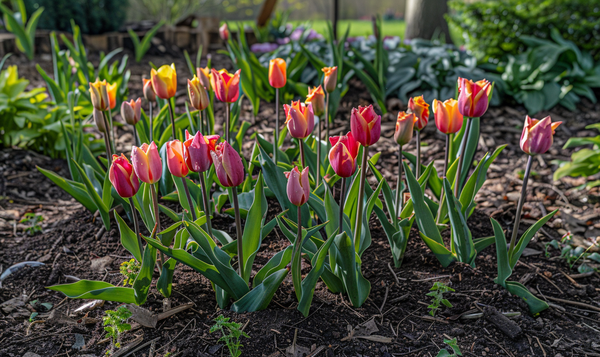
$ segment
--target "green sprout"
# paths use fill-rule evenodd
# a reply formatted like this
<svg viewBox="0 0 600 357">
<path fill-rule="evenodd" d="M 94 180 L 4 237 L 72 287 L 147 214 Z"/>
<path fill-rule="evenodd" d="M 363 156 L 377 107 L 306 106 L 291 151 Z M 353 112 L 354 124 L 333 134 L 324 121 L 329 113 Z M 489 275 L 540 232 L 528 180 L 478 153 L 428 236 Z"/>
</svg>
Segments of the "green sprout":
<svg viewBox="0 0 600 357">
<path fill-rule="evenodd" d="M 443 294 L 447 292 L 454 292 L 455 290 L 441 282 L 435 282 L 431 288 L 430 287 L 430 292 L 426 295 L 432 297 L 431 304 L 427 307 L 431 310 L 429 312 L 431 316 L 435 316 L 435 314 L 442 304 L 450 308 L 453 306 L 448 300 L 443 298 Z"/>
<path fill-rule="evenodd" d="M 134 282 L 140 270 L 141 266 L 139 262 L 134 259 L 129 260 L 131 261 L 124 261 L 120 266 L 120 272 L 125 278 L 123 285 L 125 286 L 129 285 L 133 285 Z"/>
<path fill-rule="evenodd" d="M 106 352 L 107 355 L 112 354 L 114 348 L 120 348 L 121 346 L 119 341 L 122 333 L 125 331 L 131 330 L 131 325 L 125 322 L 132 316 L 131 312 L 127 307 L 123 305 L 118 307 L 117 311 L 109 310 L 105 311 L 106 316 L 103 316 L 103 323 L 105 331 L 107 331 L 107 337 L 112 338 L 111 350 Z"/>
<path fill-rule="evenodd" d="M 445 349 L 440 350 L 436 357 L 451 357 L 462 356 L 460 349 L 457 344 L 457 338 L 455 338 L 451 340 L 445 339 L 444 342 L 446 344 L 453 349 L 453 353 L 449 352 Z"/>
<path fill-rule="evenodd" d="M 239 341 L 242 336 L 249 338 L 251 337 L 241 330 L 241 324 L 234 322 L 229 322 L 230 318 L 225 318 L 222 314 L 213 321 L 217 322 L 210 328 L 210 333 L 221 331 L 222 337 L 217 341 L 223 342 L 228 346 L 229 352 L 232 357 L 239 357 L 241 354 L 241 347 L 243 346 Z M 229 332 L 227 335 L 225 332 L 225 327 Z"/>
<path fill-rule="evenodd" d="M 30 224 L 28 225 L 30 226 L 25 229 L 29 235 L 33 235 L 37 233 L 42 231 L 42 229 L 40 223 L 44 220 L 43 216 L 37 214 L 31 213 L 26 213 L 23 218 L 18 222 L 21 223 Z"/>
</svg>

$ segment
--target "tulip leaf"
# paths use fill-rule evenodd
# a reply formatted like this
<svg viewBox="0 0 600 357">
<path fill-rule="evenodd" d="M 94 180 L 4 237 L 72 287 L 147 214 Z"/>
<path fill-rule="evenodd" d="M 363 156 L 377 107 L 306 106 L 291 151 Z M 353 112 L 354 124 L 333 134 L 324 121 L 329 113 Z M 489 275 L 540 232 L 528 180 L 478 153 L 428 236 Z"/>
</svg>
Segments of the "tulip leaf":
<svg viewBox="0 0 600 357">
<path fill-rule="evenodd" d="M 190 185 L 191 181 L 184 177 L 182 178 L 172 176 L 174 184 L 176 186 L 180 204 L 185 211 L 185 216 L 191 221 L 192 217 L 191 213 L 193 209 L 197 218 L 201 212 L 198 208 L 198 206 L 194 199 L 194 194 L 193 196 L 190 190 L 190 196 L 192 207 L 190 207 L 190 203 L 187 198 L 184 187 L 183 180 L 187 180 L 188 191 L 192 185 Z"/>
<path fill-rule="evenodd" d="M 172 176 L 169 171 L 167 162 L 168 162 L 167 154 L 167 150 L 166 143 L 160 146 L 160 153 L 162 165 L 162 174 L 159 183 L 160 192 L 164 197 L 173 191 L 173 181 Z"/>
<path fill-rule="evenodd" d="M 93 185 L 90 180 L 85 173 L 85 172 L 77 162 L 73 161 L 76 167 L 79 172 L 83 182 L 87 189 L 89 197 L 91 197 L 99 211 L 102 218 L 102 220 L 107 231 L 111 230 L 110 229 L 110 221 L 109 210 L 104 204 L 101 198 L 95 190 Z"/>
<path fill-rule="evenodd" d="M 262 175 L 260 172 L 256 184 L 254 191 L 254 199 L 248 213 L 243 230 L 242 239 L 243 244 L 244 268 L 243 277 L 245 282 L 248 284 L 250 277 L 254 260 L 262 241 L 262 236 L 261 231 L 264 226 L 268 204 L 265 196 L 264 195 L 264 185 Z"/>
<path fill-rule="evenodd" d="M 142 247 L 139 246 L 138 240 L 135 234 L 128 226 L 115 210 L 114 215 L 117 222 L 120 233 L 121 243 L 125 249 L 131 253 L 138 262 L 142 262 Z"/>
<path fill-rule="evenodd" d="M 389 242 L 395 267 L 400 268 L 406 249 L 411 228 L 415 219 L 414 215 L 410 218 L 403 219 L 398 222 L 397 226 L 390 223 L 387 218 L 383 210 L 376 206 L 374 208 L 375 212 L 379 219 L 385 232 Z"/>
<path fill-rule="evenodd" d="M 254 288 L 240 299 L 232 304 L 231 310 L 238 313 L 245 312 L 250 312 L 263 310 L 267 308 L 277 290 L 287 275 L 290 270 L 283 268 L 271 274 L 260 284 Z"/>
<path fill-rule="evenodd" d="M 260 134 L 259 133 L 256 137 L 260 149 L 262 149 L 261 154 L 263 150 L 267 154 L 266 156 L 270 158 L 269 154 L 270 155 L 274 154 L 273 153 L 273 144 L 267 140 Z M 291 162 L 287 154 L 278 148 L 278 159 L 287 164 L 291 164 Z M 260 156 L 259 158 L 259 163 L 260 161 Z"/>
<path fill-rule="evenodd" d="M 508 291 L 514 295 L 521 297 L 525 301 L 529 307 L 531 313 L 535 315 L 547 309 L 549 306 L 545 301 L 541 300 L 535 296 L 523 285 L 517 282 L 507 281 L 505 287 Z"/>
<path fill-rule="evenodd" d="M 428 180 L 428 184 L 435 197 L 439 199 L 441 194 L 442 180 L 438 177 L 436 173 L 435 175 L 429 175 Z M 416 164 L 416 156 L 410 153 L 403 151 L 403 155 L 414 167 Z M 423 176 L 427 167 L 427 166 L 421 164 L 421 170 Z M 452 182 L 452 180 L 449 181 Z"/>
<path fill-rule="evenodd" d="M 253 286 L 257 286 L 261 284 L 266 278 L 275 272 L 285 268 L 291 261 L 293 246 L 289 245 L 285 249 L 278 252 L 262 267 L 254 277 Z"/>
<path fill-rule="evenodd" d="M 444 187 L 444 192 L 448 209 L 448 213 L 450 221 L 452 246 L 458 260 L 458 261 L 469 264 L 474 265 L 474 261 L 476 254 L 473 244 L 472 236 L 467 224 L 465 216 L 462 212 L 462 208 L 460 203 L 454 195 L 447 179 L 444 179 L 443 183 Z"/>
<path fill-rule="evenodd" d="M 155 248 L 148 244 L 145 248 L 141 266 L 140 270 L 134 282 L 133 287 L 136 304 L 141 305 L 146 301 L 148 292 L 152 281 L 152 276 L 154 271 L 154 267 L 156 260 L 156 256 L 157 252 Z"/>
<path fill-rule="evenodd" d="M 425 243 L 434 254 L 443 267 L 449 266 L 455 259 L 455 257 L 452 252 L 447 249 L 444 245 L 434 240 L 429 238 L 420 231 L 420 236 Z"/>
<path fill-rule="evenodd" d="M 472 164 L 479 140 L 480 132 L 480 118 L 473 118 L 470 120 L 471 124 L 471 128 L 468 137 L 466 141 L 466 146 L 464 154 L 464 158 L 460 170 L 461 175 L 459 183 L 459 187 L 462 187 L 462 185 L 465 181 L 469 172 L 469 170 Z M 465 142 L 463 139 L 463 145 Z"/>
<path fill-rule="evenodd" d="M 54 183 L 74 198 L 93 214 L 97 209 L 97 208 L 94 202 L 90 197 L 84 184 L 66 179 L 53 172 L 49 170 L 44 169 L 40 167 L 37 167 L 38 170 Z"/>
<path fill-rule="evenodd" d="M 540 228 L 558 212 L 558 209 L 551 212 L 539 220 L 528 229 L 524 233 L 516 244 L 513 250 L 508 252 L 510 266 L 513 270 L 527 245 L 535 235 Z"/>
<path fill-rule="evenodd" d="M 46 287 L 50 290 L 61 292 L 71 299 L 94 299 L 124 303 L 136 303 L 133 289 L 125 287 L 118 287 L 106 282 L 87 280 L 81 280 L 70 284 L 62 284 Z"/>
<path fill-rule="evenodd" d="M 361 270 L 361 264 L 360 259 L 354 248 L 354 243 L 350 237 L 344 232 L 334 237 L 334 242 L 337 249 L 330 250 L 330 254 L 333 254 L 336 262 L 339 267 L 338 271 L 339 277 L 342 281 L 349 298 L 354 307 L 360 307 L 366 300 L 370 292 L 371 286 L 369 281 L 363 277 Z"/>
<path fill-rule="evenodd" d="M 487 237 L 477 238 L 473 240 L 474 248 L 478 254 L 484 249 L 491 245 L 495 243 L 495 236 L 491 236 Z"/>
</svg>

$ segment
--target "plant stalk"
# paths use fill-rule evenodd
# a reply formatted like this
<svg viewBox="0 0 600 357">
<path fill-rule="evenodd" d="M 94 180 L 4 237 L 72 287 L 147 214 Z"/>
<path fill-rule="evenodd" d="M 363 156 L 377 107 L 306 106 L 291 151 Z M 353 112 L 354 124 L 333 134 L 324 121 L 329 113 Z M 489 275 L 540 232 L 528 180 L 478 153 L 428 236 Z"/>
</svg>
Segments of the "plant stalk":
<svg viewBox="0 0 600 357">
<path fill-rule="evenodd" d="M 140 147 L 140 140 L 138 136 L 136 125 L 133 125 L 134 142 L 136 146 Z"/>
<path fill-rule="evenodd" d="M 421 173 L 421 145 L 420 130 L 416 130 L 416 176 L 417 180 L 420 177 Z"/>
<path fill-rule="evenodd" d="M 317 187 L 320 183 L 320 178 L 321 158 L 321 118 L 319 118 L 318 126 L 317 130 L 317 132 L 318 130 L 316 143 L 317 147 L 317 161 L 316 176 L 315 187 Z"/>
<path fill-rule="evenodd" d="M 174 109 L 170 99 L 167 99 L 168 104 L 169 108 L 169 112 L 171 121 L 172 129 L 172 140 L 175 140 L 176 138 L 176 132 L 174 114 Z M 185 180 L 184 183 L 185 185 Z"/>
<path fill-rule="evenodd" d="M 444 167 L 442 175 L 442 179 L 446 178 L 447 174 L 447 170 L 449 154 L 450 146 L 450 135 L 448 134 L 446 135 L 445 156 L 444 163 Z M 438 211 L 436 219 L 436 223 L 439 224 L 441 219 L 441 213 L 442 209 L 440 204 L 440 207 L 438 207 Z M 444 186 L 442 185 L 440 193 L 440 197 L 439 201 L 441 205 L 444 199 Z"/>
<path fill-rule="evenodd" d="M 340 199 L 339 208 L 339 227 L 338 234 L 342 233 L 344 231 L 343 228 L 344 207 L 346 183 L 346 178 L 342 176 L 341 183 Z"/>
<path fill-rule="evenodd" d="M 105 129 L 104 136 L 108 163 L 109 167 L 112 161 L 112 146 L 110 140 L 110 135 L 108 131 L 109 129 L 106 117 L 103 111 L 103 118 Z"/>
<path fill-rule="evenodd" d="M 199 111 L 199 115 L 198 113 L 199 119 L 199 128 L 200 132 L 204 135 L 205 132 L 204 127 L 204 120 L 205 110 Z"/>
<path fill-rule="evenodd" d="M 328 153 L 331 149 L 330 145 L 331 146 L 329 139 L 329 103 L 330 93 L 326 91 L 326 96 L 325 117 L 325 122 L 324 120 L 326 135 L 325 133 L 325 138 L 327 150 Z"/>
<path fill-rule="evenodd" d="M 244 269 L 244 263 L 242 233 L 241 220 L 239 210 L 237 187 L 232 187 L 233 199 L 234 208 L 236 224 L 237 247 L 238 253 L 238 268 L 240 277 L 243 277 Z"/>
<path fill-rule="evenodd" d="M 133 217 L 135 232 L 138 243 L 141 252 L 142 251 L 143 252 L 142 246 L 142 242 L 139 231 L 139 223 L 137 218 L 136 211 L 133 199 L 131 196 L 129 199 L 131 209 L 131 213 Z"/>
<path fill-rule="evenodd" d="M 114 131 L 113 124 L 111 108 L 107 110 L 109 117 L 109 123 L 110 125 L 109 129 L 112 147 L 112 151 L 115 152 L 116 152 L 116 145 L 114 137 Z"/>
<path fill-rule="evenodd" d="M 363 219 L 363 200 L 365 192 L 366 169 L 367 165 L 368 149 L 369 147 L 365 146 L 363 152 L 361 167 L 360 179 L 359 186 L 359 194 L 357 198 L 357 214 L 355 224 L 355 234 L 354 239 L 355 249 L 357 252 L 359 248 Z"/>
<path fill-rule="evenodd" d="M 459 160 L 456 172 L 455 178 L 455 182 L 454 193 L 457 198 L 460 194 L 459 190 L 461 186 L 460 181 L 461 183 L 461 168 L 464 160 L 464 156 L 466 148 L 467 142 L 471 127 L 472 118 L 467 117 L 467 121 L 465 131 L 462 140 L 459 155 Z"/>
<path fill-rule="evenodd" d="M 154 184 L 151 184 L 151 192 L 153 203 L 155 217 L 156 231 L 155 229 L 156 234 L 161 231 L 161 227 L 159 214 L 159 210 L 157 192 Z M 163 267 L 165 261 L 164 257 L 164 253 L 160 250 L 160 266 L 162 271 L 162 265 Z M 157 237 L 152 237 L 155 238 Z"/>
<path fill-rule="evenodd" d="M 397 221 L 401 211 L 402 201 L 401 192 L 402 182 L 403 166 L 402 161 L 403 163 L 403 156 L 402 145 L 400 145 L 398 155 L 398 167 L 399 171 L 398 175 L 396 193 L 395 216 L 393 222 Z"/>
<path fill-rule="evenodd" d="M 149 105 L 149 120 L 150 130 L 149 137 L 150 143 L 153 142 L 153 105 L 151 101 L 148 101 Z"/>
<path fill-rule="evenodd" d="M 279 125 L 279 88 L 276 88 L 276 93 L 275 97 L 276 101 L 275 125 L 275 126 L 273 138 L 273 157 L 275 165 L 277 165 L 278 161 L 278 147 Z"/>
<path fill-rule="evenodd" d="M 508 249 L 509 254 L 512 252 L 515 246 L 517 236 L 520 223 L 522 209 L 526 198 L 526 193 L 528 181 L 533 161 L 533 156 L 529 155 L 526 168 L 524 175 L 523 182 L 520 199 L 517 208 L 515 219 L 509 250 Z"/>
<path fill-rule="evenodd" d="M 226 140 L 230 145 L 229 135 L 230 137 L 230 103 L 225 102 L 226 108 L 226 121 L 225 136 Z"/>
<path fill-rule="evenodd" d="M 204 172 L 200 172 L 199 174 L 201 183 L 202 194 L 203 198 L 204 208 L 206 219 L 206 224 L 208 233 L 210 237 L 214 239 L 214 235 L 213 237 L 210 215 L 210 207 L 208 199 L 208 194 L 206 185 L 205 180 L 205 176 Z"/>
<path fill-rule="evenodd" d="M 301 206 L 298 206 L 297 212 L 298 222 L 298 228 L 296 240 L 293 247 L 292 256 L 292 277 L 294 289 L 298 302 L 301 298 L 301 284 L 302 280 L 301 275 L 301 249 L 303 241 L 302 238 L 301 212 Z M 297 261 L 296 261 L 295 257 L 299 254 Z"/>
<path fill-rule="evenodd" d="M 303 168 L 307 167 L 306 166 L 305 160 L 304 145 L 303 139 L 297 139 L 299 144 L 300 154 L 300 159 L 302 167 Z"/>
<path fill-rule="evenodd" d="M 195 222 L 197 218 L 194 205 L 190 195 L 186 180 L 185 181 L 185 177 L 181 177 L 182 182 L 187 199 L 190 209 L 193 221 Z"/>
</svg>

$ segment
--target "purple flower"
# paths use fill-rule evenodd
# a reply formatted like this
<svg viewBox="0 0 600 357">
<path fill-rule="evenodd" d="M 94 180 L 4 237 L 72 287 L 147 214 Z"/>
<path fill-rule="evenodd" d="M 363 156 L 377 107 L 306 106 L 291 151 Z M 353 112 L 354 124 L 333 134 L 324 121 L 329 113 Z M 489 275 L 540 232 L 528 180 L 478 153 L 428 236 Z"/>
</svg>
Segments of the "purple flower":
<svg viewBox="0 0 600 357">
<path fill-rule="evenodd" d="M 286 38 L 281 38 L 276 40 L 277 44 L 282 45 L 288 44 L 291 40 L 290 41 L 290 37 L 284 37 Z"/>
<path fill-rule="evenodd" d="M 251 51 L 255 53 L 264 53 L 271 52 L 275 50 L 279 47 L 279 45 L 274 43 L 259 43 L 251 45 Z"/>
</svg>

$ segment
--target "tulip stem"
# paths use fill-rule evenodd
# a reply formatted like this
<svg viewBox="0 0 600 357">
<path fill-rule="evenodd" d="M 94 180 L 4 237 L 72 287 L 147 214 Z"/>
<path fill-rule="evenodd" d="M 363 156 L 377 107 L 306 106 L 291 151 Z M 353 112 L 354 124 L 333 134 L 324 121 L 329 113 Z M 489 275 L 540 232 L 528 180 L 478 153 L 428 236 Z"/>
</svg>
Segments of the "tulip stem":
<svg viewBox="0 0 600 357">
<path fill-rule="evenodd" d="M 149 127 L 150 125 L 149 131 L 150 131 L 149 135 L 150 143 L 153 142 L 153 105 L 151 101 L 148 101 L 149 105 Z"/>
<path fill-rule="evenodd" d="M 297 139 L 299 143 L 300 155 L 301 164 L 303 169 L 306 167 L 305 158 L 304 147 L 304 143 L 303 139 Z"/>
<path fill-rule="evenodd" d="M 171 121 L 172 131 L 172 140 L 176 140 L 176 132 L 174 114 L 174 109 L 170 99 L 166 99 L 167 102 L 169 107 L 169 112 Z M 185 180 L 184 183 L 185 185 Z"/>
<path fill-rule="evenodd" d="M 368 146 L 363 147 L 361 168 L 359 186 L 359 193 L 357 199 L 357 212 L 355 224 L 355 234 L 354 238 L 355 250 L 358 251 L 360 244 L 361 233 L 363 220 L 363 204 L 365 189 L 366 173 L 368 153 Z"/>
<path fill-rule="evenodd" d="M 198 127 L 200 132 L 204 134 L 205 132 L 203 126 L 203 121 L 204 111 L 199 111 L 198 114 L 199 125 Z"/>
<path fill-rule="evenodd" d="M 151 188 L 151 192 L 153 203 L 155 223 L 155 234 L 157 234 L 161 231 L 161 227 L 159 214 L 159 210 L 157 192 L 154 184 L 150 184 Z M 161 250 L 160 255 L 160 263 L 161 271 L 165 261 L 164 257 L 164 254 Z M 152 237 L 155 238 L 157 237 Z"/>
<path fill-rule="evenodd" d="M 208 194 L 206 185 L 205 181 L 204 172 L 200 172 L 199 174 L 201 183 L 202 194 L 203 198 L 204 208 L 206 219 L 206 224 L 208 233 L 213 240 L 214 240 L 211 223 L 210 214 L 210 207 L 208 199 Z"/>
<path fill-rule="evenodd" d="M 319 116 L 319 121 L 317 130 L 318 132 L 316 140 L 317 150 L 317 161 L 316 176 L 315 187 L 317 187 L 320 183 L 320 177 L 321 157 L 321 119 Z"/>
<path fill-rule="evenodd" d="M 187 199 L 188 203 L 190 207 L 190 211 L 193 221 L 195 222 L 197 218 L 194 205 L 193 204 L 187 184 L 185 177 L 181 177 L 182 182 Z"/>
<path fill-rule="evenodd" d="M 230 126 L 230 103 L 228 103 L 226 102 L 226 124 L 225 133 L 226 141 L 230 144 L 229 136 Z"/>
<path fill-rule="evenodd" d="M 142 242 L 139 231 L 139 225 L 136 213 L 134 202 L 132 197 L 130 197 L 129 200 L 131 209 L 131 213 L 133 218 L 134 224 L 135 234 L 137 238 L 140 251 L 141 252 L 143 252 L 142 246 Z"/>
<path fill-rule="evenodd" d="M 459 160 L 456 172 L 455 178 L 455 182 L 454 193 L 456 197 L 459 197 L 459 190 L 461 186 L 461 170 L 464 158 L 465 151 L 471 127 L 472 118 L 467 117 L 467 121 L 465 131 L 461 143 L 459 155 Z"/>
<path fill-rule="evenodd" d="M 279 88 L 276 88 L 276 93 L 275 97 L 276 100 L 275 127 L 273 139 L 273 156 L 275 165 L 277 165 L 278 161 L 278 148 L 279 116 Z"/>
<path fill-rule="evenodd" d="M 396 191 L 395 216 L 393 222 L 397 221 L 401 211 L 401 194 L 402 182 L 403 166 L 402 162 L 403 160 L 403 156 L 402 145 L 399 145 L 398 160 L 398 166 L 399 170 Z"/>
<path fill-rule="evenodd" d="M 416 130 L 416 151 L 417 149 L 416 156 L 416 175 L 417 179 L 420 177 L 421 173 L 421 145 L 420 130 Z"/>
<path fill-rule="evenodd" d="M 520 199 L 517 208 L 515 217 L 515 221 L 511 238 L 510 246 L 508 251 L 509 255 L 513 250 L 515 246 L 517 236 L 520 223 L 522 209 L 526 198 L 526 193 L 528 181 L 533 161 L 533 156 L 529 155 L 526 168 L 524 175 L 523 182 Z"/>
<path fill-rule="evenodd" d="M 340 199 L 339 210 L 339 227 L 338 234 L 340 234 L 344 231 L 343 228 L 344 207 L 346 183 L 346 178 L 342 176 L 341 183 Z"/>
<path fill-rule="evenodd" d="M 112 151 L 115 152 L 116 152 L 116 146 L 114 136 L 112 113 L 110 107 L 107 111 L 108 112 L 110 128 L 109 126 L 109 129 L 112 147 Z"/>
<path fill-rule="evenodd" d="M 442 175 L 442 179 L 445 179 L 447 175 L 447 171 L 448 161 L 450 146 L 450 134 L 446 134 L 445 156 L 444 161 L 444 167 Z M 441 203 L 444 201 L 444 186 L 442 185 L 440 193 L 440 196 L 439 201 L 440 205 L 438 208 L 437 216 L 436 219 L 436 223 L 439 224 L 441 219 L 441 215 L 442 207 Z"/>
<path fill-rule="evenodd" d="M 107 120 L 105 115 L 103 111 L 102 113 L 105 129 L 104 134 L 106 150 L 107 155 L 108 165 L 110 166 L 112 159 L 112 150 L 110 140 L 110 136 L 109 136 Z"/>
<path fill-rule="evenodd" d="M 237 247 L 238 259 L 238 266 L 239 274 L 243 279 L 244 267 L 244 263 L 242 234 L 241 221 L 239 210 L 237 187 L 233 186 L 232 189 L 232 198 L 234 206 L 235 217 L 236 225 Z"/>
<path fill-rule="evenodd" d="M 297 212 L 298 222 L 298 228 L 296 240 L 293 247 L 292 256 L 292 277 L 294 289 L 298 301 L 300 301 L 302 294 L 302 289 L 301 285 L 302 281 L 301 274 L 301 250 L 303 241 L 302 236 L 301 211 L 301 206 L 298 206 Z"/>
<path fill-rule="evenodd" d="M 136 127 L 136 125 L 133 125 L 134 142 L 136 146 L 140 147 L 140 139 L 139 139 Z"/>
<path fill-rule="evenodd" d="M 327 90 L 326 92 L 326 96 L 325 117 L 325 122 L 324 120 L 326 134 L 325 135 L 325 139 L 327 147 L 327 152 L 329 152 L 331 148 L 330 146 L 329 135 L 329 100 L 330 94 Z"/>
</svg>

